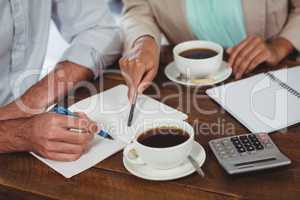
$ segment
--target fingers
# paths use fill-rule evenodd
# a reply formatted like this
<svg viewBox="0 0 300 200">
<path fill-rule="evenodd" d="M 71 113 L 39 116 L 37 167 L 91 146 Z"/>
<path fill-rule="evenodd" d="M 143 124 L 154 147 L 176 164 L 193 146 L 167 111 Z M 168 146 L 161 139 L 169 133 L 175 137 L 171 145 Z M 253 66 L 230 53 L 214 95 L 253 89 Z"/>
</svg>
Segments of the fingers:
<svg viewBox="0 0 300 200">
<path fill-rule="evenodd" d="M 131 103 L 133 99 L 137 89 L 140 94 L 149 84 L 144 84 L 150 82 L 153 80 L 157 70 L 159 61 L 159 48 L 156 42 L 152 37 L 145 36 L 137 40 L 134 46 L 129 53 L 124 56 L 119 62 L 122 73 L 129 88 L 128 95 Z M 144 88 L 138 89 L 143 82 Z"/>
<path fill-rule="evenodd" d="M 41 155 L 42 156 L 48 159 L 57 161 L 61 161 L 68 162 L 75 161 L 79 159 L 81 155 L 79 154 L 71 154 L 61 153 L 51 152 L 47 152 L 45 153 L 40 153 Z"/>
<path fill-rule="evenodd" d="M 133 75 L 133 84 L 129 89 L 129 99 L 131 103 L 133 102 L 134 98 L 136 92 L 139 92 L 139 87 L 144 76 L 146 72 L 146 64 L 145 64 L 141 61 L 138 59 L 135 60 L 135 65 L 130 67 L 133 69 L 134 69 L 135 73 L 131 73 L 136 75 Z"/>
<path fill-rule="evenodd" d="M 233 65 L 237 58 L 239 53 L 252 39 L 250 38 L 246 38 L 246 39 L 241 42 L 241 43 L 236 46 L 232 48 L 230 48 L 228 53 L 230 53 L 229 64 L 230 66 L 234 66 Z"/>
<path fill-rule="evenodd" d="M 100 131 L 101 129 L 102 128 L 98 126 L 98 124 L 90 119 L 89 118 L 85 113 L 78 112 L 74 113 L 77 114 L 75 115 L 86 120 L 89 122 L 88 128 L 88 132 L 92 134 L 94 134 Z"/>
<path fill-rule="evenodd" d="M 248 73 L 254 70 L 256 67 L 257 66 L 262 63 L 267 59 L 268 55 L 264 52 L 263 52 L 254 59 L 253 60 L 250 65 L 247 71 L 245 72 Z"/>
<path fill-rule="evenodd" d="M 38 153 L 44 157 L 53 160 L 66 161 L 70 161 L 78 159 L 88 148 L 95 135 L 96 126 L 95 122 L 91 121 L 85 114 L 81 113 L 76 113 L 77 117 L 73 117 L 60 115 L 52 113 L 43 113 L 45 114 L 38 115 L 34 117 L 28 122 L 28 126 L 30 126 L 28 134 L 28 143 L 30 146 L 31 151 Z M 74 131 L 80 129 L 81 133 L 76 132 L 72 131 L 74 127 Z"/>
<path fill-rule="evenodd" d="M 150 70 L 145 76 L 141 82 L 139 89 L 139 93 L 143 93 L 144 90 L 148 88 L 151 84 L 157 73 L 157 70 L 153 69 L 154 70 Z"/>
<path fill-rule="evenodd" d="M 229 63 L 233 70 L 236 79 L 240 79 L 245 73 L 248 73 L 254 69 L 260 64 L 267 60 L 268 58 L 269 50 L 267 47 L 266 43 L 262 38 L 258 37 L 249 37 L 243 41 L 238 45 L 234 47 L 227 50 L 227 51 L 230 55 Z"/>
<path fill-rule="evenodd" d="M 247 45 L 243 47 L 240 51 L 236 53 L 237 55 L 236 59 L 234 60 L 232 64 L 233 72 L 236 74 L 238 70 L 241 66 L 242 64 L 246 64 L 248 61 L 248 65 L 251 60 L 249 59 L 249 55 L 250 55 L 256 50 L 257 52 L 257 48 L 260 44 L 259 41 L 255 40 L 250 40 L 246 43 Z"/>
<path fill-rule="evenodd" d="M 260 48 L 254 48 L 250 53 L 249 51 L 246 57 L 245 57 L 243 61 L 238 63 L 236 69 L 234 73 L 235 73 L 236 79 L 240 79 L 243 75 L 243 74 L 247 73 L 248 69 L 249 68 L 251 63 L 251 62 L 264 50 Z"/>
<path fill-rule="evenodd" d="M 129 89 L 128 94 L 129 100 L 132 102 L 135 92 L 139 86 L 142 79 L 145 73 L 146 69 L 145 64 L 138 59 L 136 58 L 129 60 L 125 58 L 122 58 L 120 62 L 122 73 L 123 77 L 124 77 Z"/>
<path fill-rule="evenodd" d="M 93 140 L 94 136 L 94 134 L 90 134 L 89 132 L 76 133 L 76 132 L 60 128 L 57 128 L 48 133 L 47 137 L 46 135 L 47 140 L 59 142 L 62 142 L 70 144 L 75 144 L 84 146 L 88 144 Z"/>
<path fill-rule="evenodd" d="M 53 121 L 55 122 L 52 124 L 57 124 L 61 127 L 65 128 L 66 129 L 76 129 L 81 130 L 84 132 L 88 132 L 92 134 L 95 134 L 98 129 L 97 126 L 97 124 L 88 118 L 85 114 L 81 113 L 76 113 L 77 116 L 75 117 L 59 115 L 55 115 Z"/>
<path fill-rule="evenodd" d="M 43 146 L 43 150 L 44 154 L 48 152 L 59 153 L 69 154 L 73 154 L 82 155 L 87 149 L 89 145 L 88 144 L 84 145 L 79 145 L 66 143 L 62 142 L 49 141 Z"/>
<path fill-rule="evenodd" d="M 128 94 L 129 102 L 132 103 L 133 103 L 136 89 L 134 88 L 136 87 L 129 87 Z"/>
</svg>

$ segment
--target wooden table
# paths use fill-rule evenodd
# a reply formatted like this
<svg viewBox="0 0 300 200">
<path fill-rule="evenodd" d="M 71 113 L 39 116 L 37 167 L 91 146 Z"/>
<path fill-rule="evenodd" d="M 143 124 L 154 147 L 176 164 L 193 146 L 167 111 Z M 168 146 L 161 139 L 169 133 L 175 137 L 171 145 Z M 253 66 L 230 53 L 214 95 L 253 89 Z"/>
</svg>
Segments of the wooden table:
<svg viewBox="0 0 300 200">
<path fill-rule="evenodd" d="M 143 180 L 130 175 L 123 166 L 121 153 L 116 154 L 83 173 L 67 180 L 27 153 L 19 153 L 4 155 L 0 155 L 0 199 L 106 199 L 149 199 L 153 200 L 164 199 L 234 199 L 300 199 L 300 126 L 295 126 L 288 129 L 286 133 L 275 133 L 270 136 L 280 148 L 293 162 L 290 166 L 259 172 L 233 176 L 227 175 L 216 160 L 208 146 L 208 141 L 214 138 L 221 137 L 225 134 L 221 129 L 217 131 L 213 129 L 209 132 L 204 130 L 201 124 L 206 123 L 209 127 L 221 122 L 227 131 L 226 126 L 233 126 L 235 135 L 248 132 L 243 126 L 204 94 L 203 90 L 198 92 L 197 105 L 201 108 L 207 110 L 216 110 L 216 112 L 208 115 L 197 112 L 194 106 L 189 104 L 193 90 L 180 86 L 183 91 L 182 101 L 176 98 L 169 99 L 165 103 L 181 110 L 189 115 L 188 121 L 194 125 L 197 135 L 196 140 L 203 145 L 207 153 L 207 159 L 203 167 L 207 175 L 204 179 L 195 174 L 175 181 L 163 182 L 155 182 Z M 161 89 L 161 99 L 170 94 L 178 93 L 177 87 L 173 85 L 165 85 L 168 79 L 163 75 L 163 67 L 155 81 Z M 107 89 L 124 82 L 119 75 L 106 74 L 103 80 L 103 90 Z M 86 90 L 77 90 L 75 97 L 69 97 L 67 101 L 72 102 L 89 96 Z M 170 54 L 163 52 L 162 66 L 171 60 Z M 270 70 L 270 68 L 257 69 L 255 73 Z M 290 65 L 295 65 L 294 61 L 286 63 Z M 151 89 L 146 93 L 151 94 Z M 99 85 L 99 81 L 94 84 Z M 217 132 L 221 134 L 212 134 Z"/>
</svg>

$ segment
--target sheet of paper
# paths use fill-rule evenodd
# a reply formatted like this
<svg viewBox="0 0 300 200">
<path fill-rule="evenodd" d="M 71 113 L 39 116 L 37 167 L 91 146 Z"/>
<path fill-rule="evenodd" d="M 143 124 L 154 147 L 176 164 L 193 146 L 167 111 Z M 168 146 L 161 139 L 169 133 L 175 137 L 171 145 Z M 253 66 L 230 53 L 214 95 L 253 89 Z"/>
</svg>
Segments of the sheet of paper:
<svg viewBox="0 0 300 200">
<path fill-rule="evenodd" d="M 96 136 L 88 152 L 85 153 L 79 160 L 71 162 L 64 162 L 54 161 L 47 159 L 45 159 L 33 153 L 31 154 L 34 156 L 44 163 L 46 164 L 62 175 L 67 178 L 71 178 L 71 177 L 80 173 L 92 167 L 103 160 L 112 155 L 118 152 L 123 149 L 126 145 L 127 144 L 119 140 L 114 140 L 114 141 L 106 139 L 101 138 L 100 136 Z"/>
<path fill-rule="evenodd" d="M 124 85 L 120 85 L 116 87 L 99 94 L 86 99 L 76 104 L 69 108 L 72 112 L 84 112 L 93 120 L 97 122 L 102 128 L 108 131 L 111 136 L 113 136 L 114 140 L 108 140 L 97 136 L 91 145 L 91 149 L 78 160 L 73 162 L 61 162 L 48 160 L 32 153 L 37 158 L 65 177 L 69 178 L 82 172 L 92 167 L 112 155 L 123 149 L 135 136 L 137 126 L 150 120 L 163 119 L 162 118 L 183 120 L 187 119 L 187 115 L 148 97 L 143 95 L 138 99 L 133 121 L 133 126 L 130 128 L 127 127 L 127 119 L 129 114 L 130 106 L 127 96 L 127 87 Z"/>
<path fill-rule="evenodd" d="M 127 128 L 127 122 L 131 106 L 128 100 L 127 94 L 128 90 L 127 86 L 123 85 L 118 85 L 120 86 L 115 87 L 100 94 L 84 100 L 74 105 L 69 109 L 75 112 L 83 112 L 87 114 L 91 119 L 99 123 L 105 129 L 109 131 L 111 135 L 125 142 L 130 142 L 135 135 L 137 127 L 143 123 L 158 119 L 174 119 L 183 120 L 187 119 L 187 115 L 177 110 L 159 102 L 145 95 L 141 95 L 138 97 L 133 119 L 131 128 Z"/>
</svg>

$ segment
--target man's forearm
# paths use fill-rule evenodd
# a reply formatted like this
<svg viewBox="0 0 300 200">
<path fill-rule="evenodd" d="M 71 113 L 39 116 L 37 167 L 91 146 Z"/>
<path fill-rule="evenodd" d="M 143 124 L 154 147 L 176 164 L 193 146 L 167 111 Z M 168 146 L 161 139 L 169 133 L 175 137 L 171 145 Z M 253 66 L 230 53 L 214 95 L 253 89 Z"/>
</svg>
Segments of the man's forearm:
<svg viewBox="0 0 300 200">
<path fill-rule="evenodd" d="M 70 62 L 64 62 L 57 65 L 55 70 L 48 75 L 40 81 L 34 85 L 22 96 L 18 99 L 6 106 L 0 109 L 0 120 L 14 119 L 19 118 L 27 117 L 44 112 L 47 107 L 52 104 L 60 97 L 64 96 L 79 82 L 85 80 L 91 79 L 93 75 L 91 71 L 86 68 Z"/>
<path fill-rule="evenodd" d="M 26 123 L 26 119 L 18 119 L 14 120 L 7 120 L 1 121 L 0 126 L 0 153 L 4 153 L 26 151 L 28 148 L 26 144 L 25 145 L 25 141 L 22 137 L 23 134 L 18 134 L 19 131 L 22 126 Z"/>
</svg>

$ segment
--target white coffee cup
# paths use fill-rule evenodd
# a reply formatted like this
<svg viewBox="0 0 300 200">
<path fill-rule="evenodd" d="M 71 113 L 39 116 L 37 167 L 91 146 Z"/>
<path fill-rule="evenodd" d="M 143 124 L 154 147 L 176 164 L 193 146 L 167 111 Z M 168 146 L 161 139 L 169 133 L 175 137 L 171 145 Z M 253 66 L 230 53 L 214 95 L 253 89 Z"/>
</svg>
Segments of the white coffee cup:
<svg viewBox="0 0 300 200">
<path fill-rule="evenodd" d="M 217 72 L 220 68 L 222 64 L 223 56 L 223 50 L 222 46 L 216 43 L 208 41 L 204 41 L 197 40 L 193 41 L 189 41 L 178 44 L 173 50 L 174 58 L 177 69 L 184 75 L 188 78 L 205 78 Z M 213 57 L 209 58 L 201 59 L 194 59 L 186 58 L 179 55 L 186 50 L 197 49 L 199 48 L 213 50 L 217 52 L 217 55 Z"/>
<path fill-rule="evenodd" d="M 142 165 L 146 164 L 153 168 L 158 169 L 169 169 L 174 168 L 178 166 L 187 160 L 188 155 L 191 153 L 193 145 L 194 139 L 194 131 L 193 127 L 186 122 L 185 121 L 177 120 L 161 119 L 163 120 L 156 120 L 150 123 L 144 124 L 138 128 L 138 133 L 134 140 L 132 144 L 128 145 L 125 149 L 123 154 L 127 159 L 130 162 L 134 164 Z M 169 127 L 181 129 L 185 131 L 185 132 L 189 134 L 189 138 L 184 142 L 175 146 L 163 148 L 157 148 L 146 146 L 142 144 L 138 141 L 139 136 L 144 133 L 148 130 L 155 128 L 159 128 L 160 127 Z"/>
</svg>

